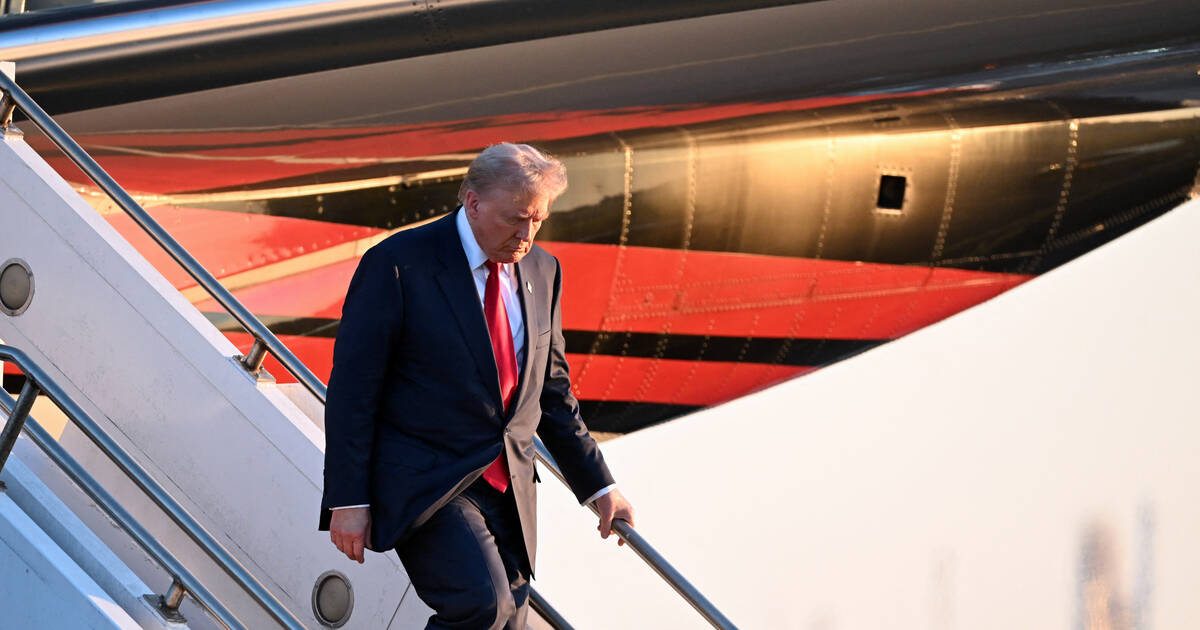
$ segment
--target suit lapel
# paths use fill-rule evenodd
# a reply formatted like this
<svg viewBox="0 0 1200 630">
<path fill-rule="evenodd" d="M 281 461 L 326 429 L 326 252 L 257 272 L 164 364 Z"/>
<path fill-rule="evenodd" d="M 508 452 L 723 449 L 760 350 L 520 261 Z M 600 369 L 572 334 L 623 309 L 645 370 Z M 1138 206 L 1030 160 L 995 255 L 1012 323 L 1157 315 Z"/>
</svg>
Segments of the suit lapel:
<svg viewBox="0 0 1200 630">
<path fill-rule="evenodd" d="M 532 292 L 534 274 L 531 263 L 519 262 L 514 265 L 517 271 L 516 277 L 517 287 L 516 287 L 520 302 L 524 324 L 524 349 L 525 355 L 524 368 L 520 371 L 517 390 L 514 394 L 514 400 L 520 400 L 528 381 L 534 359 L 533 341 L 540 327 L 537 318 L 536 309 L 532 309 Z"/>
<path fill-rule="evenodd" d="M 443 291 L 481 377 L 488 389 L 493 395 L 493 403 L 502 408 L 498 374 L 486 322 L 472 274 L 458 236 L 455 224 L 455 213 L 451 213 L 440 227 L 437 251 L 444 268 L 436 276 L 440 287 Z"/>
</svg>

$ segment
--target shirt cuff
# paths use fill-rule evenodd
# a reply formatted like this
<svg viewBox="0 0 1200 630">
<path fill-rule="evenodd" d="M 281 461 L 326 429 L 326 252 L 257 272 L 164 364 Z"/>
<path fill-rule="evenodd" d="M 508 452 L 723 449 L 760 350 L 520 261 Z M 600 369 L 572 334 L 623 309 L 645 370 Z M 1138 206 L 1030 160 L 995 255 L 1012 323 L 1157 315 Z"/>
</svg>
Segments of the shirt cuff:
<svg viewBox="0 0 1200 630">
<path fill-rule="evenodd" d="M 334 507 L 328 508 L 333 511 L 344 509 L 354 508 L 369 507 L 369 504 L 363 504 L 359 505 L 355 505 L 345 506 Z"/>
<path fill-rule="evenodd" d="M 610 492 L 617 487 L 615 483 L 614 483 L 601 489 L 592 495 L 581 504 L 586 505 L 591 503 L 601 497 Z"/>
</svg>

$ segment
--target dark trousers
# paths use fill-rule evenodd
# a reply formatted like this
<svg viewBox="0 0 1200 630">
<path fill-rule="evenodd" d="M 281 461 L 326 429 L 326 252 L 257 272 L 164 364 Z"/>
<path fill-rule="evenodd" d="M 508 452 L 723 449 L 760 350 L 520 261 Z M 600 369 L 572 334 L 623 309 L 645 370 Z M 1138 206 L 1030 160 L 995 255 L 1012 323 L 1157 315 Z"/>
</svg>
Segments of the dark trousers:
<svg viewBox="0 0 1200 630">
<path fill-rule="evenodd" d="M 444 506 L 396 549 L 417 593 L 436 613 L 428 619 L 426 630 L 525 630 L 528 609 L 529 575 L 524 559 L 522 534 L 511 488 L 502 495 L 481 478 Z"/>
</svg>

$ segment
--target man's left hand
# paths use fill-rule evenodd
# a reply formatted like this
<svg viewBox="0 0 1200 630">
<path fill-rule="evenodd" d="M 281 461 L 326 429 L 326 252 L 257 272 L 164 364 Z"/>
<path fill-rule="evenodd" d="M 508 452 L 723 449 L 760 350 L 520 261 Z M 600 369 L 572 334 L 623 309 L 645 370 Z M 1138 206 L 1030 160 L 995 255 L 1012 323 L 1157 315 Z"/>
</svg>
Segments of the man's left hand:
<svg viewBox="0 0 1200 630">
<path fill-rule="evenodd" d="M 612 520 L 617 519 L 623 519 L 632 527 L 634 526 L 633 507 L 625 498 L 619 489 L 613 488 L 611 491 L 596 499 L 595 504 L 599 512 L 600 521 L 598 527 L 602 538 L 607 539 L 611 532 Z M 624 540 L 618 538 L 618 545 L 624 545 Z"/>
</svg>

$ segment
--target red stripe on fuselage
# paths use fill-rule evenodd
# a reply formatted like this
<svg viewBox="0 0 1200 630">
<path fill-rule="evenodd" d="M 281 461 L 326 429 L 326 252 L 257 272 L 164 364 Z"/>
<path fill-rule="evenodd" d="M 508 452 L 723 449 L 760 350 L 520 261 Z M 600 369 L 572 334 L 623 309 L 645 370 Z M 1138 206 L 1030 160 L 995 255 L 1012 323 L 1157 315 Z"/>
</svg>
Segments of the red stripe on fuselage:
<svg viewBox="0 0 1200 630">
<path fill-rule="evenodd" d="M 890 339 L 935 322 L 996 295 L 1027 280 L 1028 276 L 958 270 L 722 253 L 547 242 L 543 245 L 560 259 L 564 269 L 563 326 L 575 330 L 750 337 L 838 339 Z M 578 397 L 583 399 L 646 402 L 701 406 L 719 403 L 814 369 L 810 367 L 710 361 L 673 360 L 573 353 L 570 358 Z M 252 311 L 264 315 L 322 318 L 339 318 L 345 291 L 358 261 L 354 259 L 234 292 Z M 333 338 L 284 336 L 283 340 L 324 381 L 331 367 Z M 282 383 L 293 380 L 270 358 L 266 366 Z M 251 346 L 248 335 L 229 334 L 244 353 Z M 203 311 L 218 310 L 212 302 L 198 304 Z"/>
<path fill-rule="evenodd" d="M 938 268 L 818 260 L 755 255 L 552 242 L 542 245 L 561 260 L 564 272 L 563 327 L 575 330 L 752 337 L 864 339 L 889 339 L 911 332 L 992 297 L 1028 280 L 1030 276 Z M 339 318 L 345 291 L 357 263 L 356 258 L 234 292 L 253 311 L 264 315 Z M 209 301 L 197 305 L 203 311 L 219 310 Z"/>
<path fill-rule="evenodd" d="M 166 206 L 150 208 L 149 213 L 207 269 L 219 278 L 242 272 L 378 234 L 380 229 L 293 218 Z M 125 213 L 105 214 L 105 219 L 128 241 L 178 290 L 196 285 L 195 281 Z"/>
<path fill-rule="evenodd" d="M 697 406 L 708 406 L 731 400 L 766 386 L 813 371 L 814 367 L 724 362 L 710 362 L 599 355 L 569 354 L 568 361 L 571 367 L 574 392 L 577 398 L 589 400 L 643 402 Z"/>
<path fill-rule="evenodd" d="M 259 315 L 276 315 L 283 316 L 340 319 L 346 290 L 360 259 L 353 258 L 243 289 L 234 291 L 234 295 L 249 309 Z M 222 308 L 212 299 L 197 302 L 196 307 L 205 312 L 223 312 Z"/>
<path fill-rule="evenodd" d="M 888 339 L 910 332 L 992 297 L 1027 280 L 1030 276 L 937 268 L 818 260 L 758 255 L 553 242 L 542 245 L 562 262 L 564 273 L 563 314 L 565 328 L 584 330 L 791 338 Z"/>
</svg>

